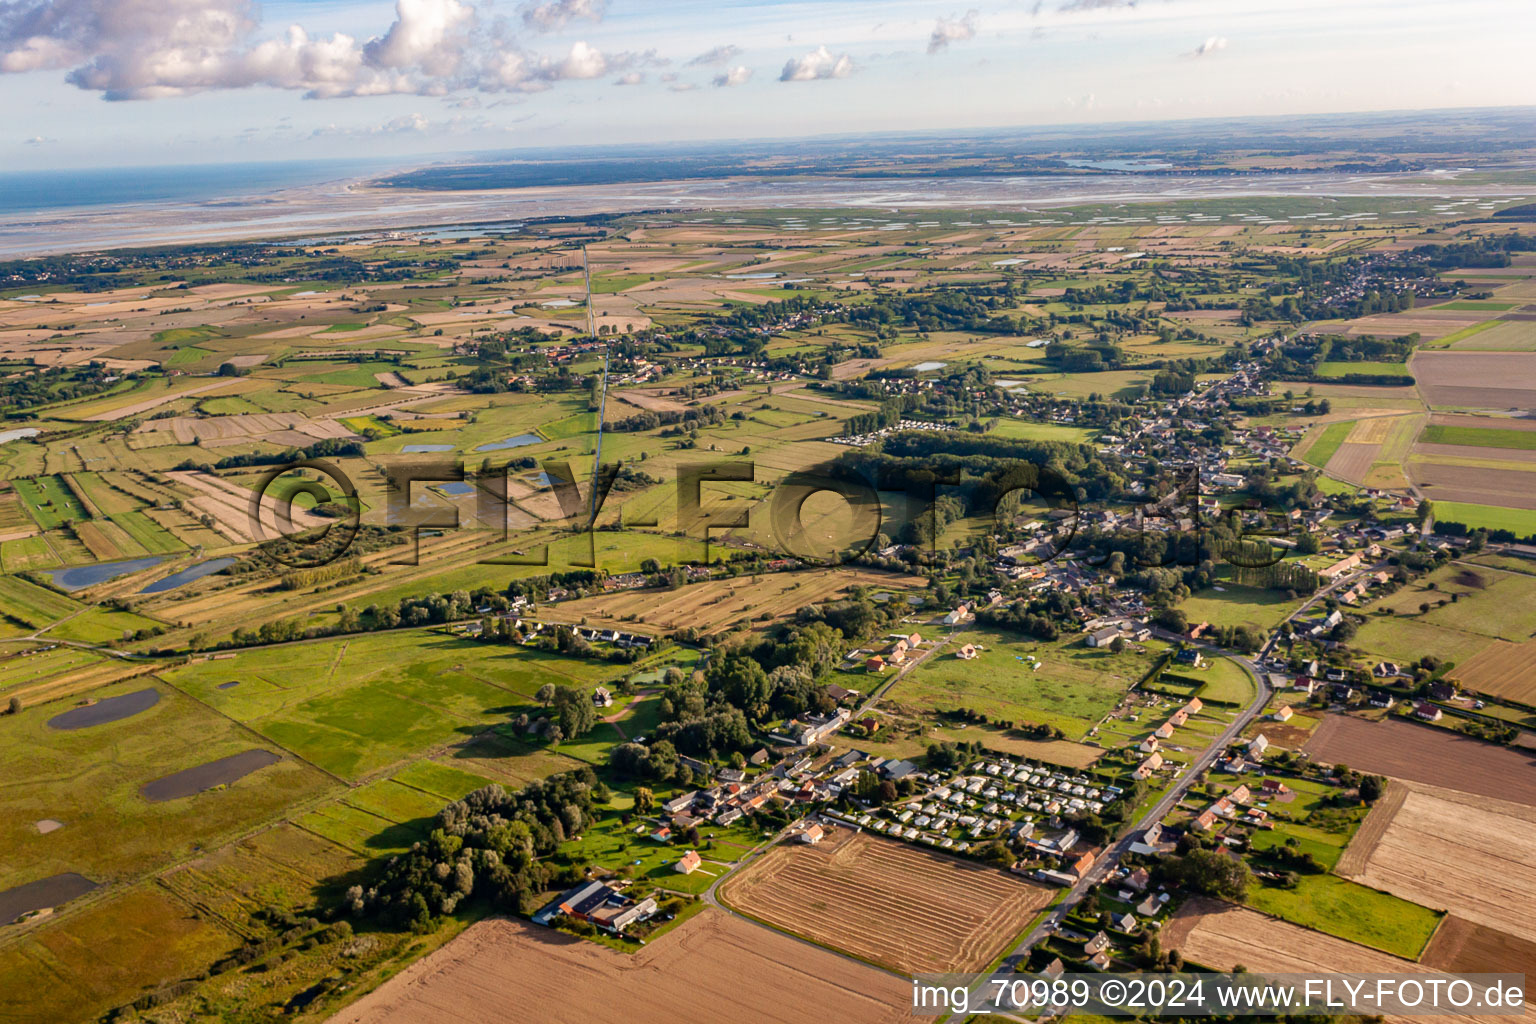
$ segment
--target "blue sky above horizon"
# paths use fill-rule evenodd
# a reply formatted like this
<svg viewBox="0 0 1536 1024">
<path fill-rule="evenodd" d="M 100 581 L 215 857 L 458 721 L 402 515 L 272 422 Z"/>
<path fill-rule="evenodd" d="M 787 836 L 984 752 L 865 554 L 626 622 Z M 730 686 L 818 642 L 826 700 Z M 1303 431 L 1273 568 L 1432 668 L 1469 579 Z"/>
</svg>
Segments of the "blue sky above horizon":
<svg viewBox="0 0 1536 1024">
<path fill-rule="evenodd" d="M 949 4 L 930 0 L 682 0 L 281 0 L 0 0 L 0 99 L 6 111 L 0 165 L 8 169 L 350 157 L 414 160 L 429 154 L 539 146 L 779 137 L 832 133 L 1533 104 L 1536 92 L 1528 58 L 1536 38 L 1536 4 L 1521 0 L 1035 0 Z"/>
</svg>

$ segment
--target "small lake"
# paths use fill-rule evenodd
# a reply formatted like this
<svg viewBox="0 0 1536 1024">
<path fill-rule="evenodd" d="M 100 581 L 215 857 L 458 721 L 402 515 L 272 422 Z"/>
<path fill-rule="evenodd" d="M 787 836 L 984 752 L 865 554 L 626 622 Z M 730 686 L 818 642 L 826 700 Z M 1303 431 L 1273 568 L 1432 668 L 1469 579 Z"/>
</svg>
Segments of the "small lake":
<svg viewBox="0 0 1536 1024">
<path fill-rule="evenodd" d="M 47 724 L 52 728 L 62 730 L 74 730 L 121 720 L 143 712 L 157 704 L 161 695 L 155 688 L 147 688 L 135 692 L 102 699 L 93 704 L 72 709 L 49 719 Z"/>
<path fill-rule="evenodd" d="M 912 369 L 919 372 L 933 371 L 945 367 L 947 363 L 939 361 L 926 361 L 914 365 Z"/>
<path fill-rule="evenodd" d="M 22 915 L 34 911 L 60 906 L 91 891 L 97 887 L 96 883 L 76 873 L 64 873 L 0 891 L 0 925 L 9 924 Z"/>
<path fill-rule="evenodd" d="M 540 305 L 545 308 L 571 308 L 576 306 L 580 303 L 569 299 L 562 298 L 558 299 L 541 301 Z"/>
<path fill-rule="evenodd" d="M 742 273 L 725 275 L 728 279 L 741 280 L 764 280 L 776 278 L 780 276 L 778 272 L 754 272 L 752 273 Z"/>
<path fill-rule="evenodd" d="M 450 451 L 454 450 L 455 446 L 451 444 L 410 444 L 402 447 L 401 453 L 433 453 Z"/>
<path fill-rule="evenodd" d="M 108 581 L 124 575 L 150 568 L 165 560 L 162 556 L 154 556 L 124 561 L 94 564 L 49 571 L 47 574 L 55 585 L 67 591 L 74 591 Z"/>
<path fill-rule="evenodd" d="M 234 563 L 235 559 L 231 557 L 222 557 L 193 565 L 146 586 L 139 592 L 144 594 L 157 593 L 173 589 L 217 572 Z"/>
<path fill-rule="evenodd" d="M 540 471 L 531 478 L 535 486 L 542 488 L 547 487 L 551 488 L 555 487 L 558 481 L 546 472 Z"/>
<path fill-rule="evenodd" d="M 0 432 L 0 443 L 4 443 L 24 438 L 32 437 L 37 435 L 41 432 L 36 428 L 21 428 Z"/>
<path fill-rule="evenodd" d="M 540 443 L 544 439 L 535 434 L 527 433 L 484 444 L 473 449 L 477 452 L 503 450 Z"/>
<path fill-rule="evenodd" d="M 432 488 L 452 497 L 468 496 L 474 493 L 474 487 L 466 482 L 458 481 L 434 484 Z"/>
<path fill-rule="evenodd" d="M 220 786 L 227 786 L 262 768 L 282 760 L 278 755 L 264 749 L 253 749 L 180 771 L 144 784 L 140 788 L 141 795 L 150 802 L 161 802 L 193 795 Z"/>
</svg>

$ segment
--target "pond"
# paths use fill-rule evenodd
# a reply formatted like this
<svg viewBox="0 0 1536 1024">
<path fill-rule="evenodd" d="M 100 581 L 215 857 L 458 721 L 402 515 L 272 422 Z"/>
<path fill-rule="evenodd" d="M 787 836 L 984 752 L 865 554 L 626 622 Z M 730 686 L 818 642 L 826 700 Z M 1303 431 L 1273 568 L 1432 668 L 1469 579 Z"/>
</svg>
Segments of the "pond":
<svg viewBox="0 0 1536 1024">
<path fill-rule="evenodd" d="M 155 688 L 146 688 L 138 691 L 99 700 L 92 704 L 75 708 L 48 719 L 48 727 L 61 730 L 73 730 L 118 721 L 140 713 L 157 704 L 161 695 Z"/>
<path fill-rule="evenodd" d="M 474 493 L 474 487 L 466 482 L 458 481 L 434 484 L 432 488 L 452 497 L 468 496 Z"/>
<path fill-rule="evenodd" d="M 86 565 L 48 571 L 47 574 L 55 585 L 67 591 L 80 590 L 128 574 L 150 568 L 165 560 L 160 555 L 124 561 Z"/>
<path fill-rule="evenodd" d="M 151 583 L 141 590 L 142 594 L 158 593 L 173 589 L 217 572 L 234 563 L 235 559 L 231 557 L 224 557 L 206 561 L 183 569 L 160 580 Z"/>
<path fill-rule="evenodd" d="M 36 428 L 21 428 L 0 432 L 0 443 L 4 443 L 24 438 L 32 437 L 38 435 L 40 431 Z"/>
<path fill-rule="evenodd" d="M 409 444 L 402 447 L 401 453 L 433 453 L 450 451 L 454 450 L 455 446 L 451 444 Z"/>
<path fill-rule="evenodd" d="M 253 749 L 183 770 L 147 783 L 140 787 L 141 795 L 150 802 L 161 802 L 193 795 L 220 786 L 229 785 L 258 770 L 281 760 L 279 756 L 267 750 Z"/>
<path fill-rule="evenodd" d="M 544 439 L 535 434 L 526 433 L 496 441 L 487 443 L 474 448 L 476 452 L 501 450 L 525 446 L 539 443 Z"/>
<path fill-rule="evenodd" d="M 945 367 L 947 363 L 940 361 L 926 361 L 914 365 L 912 369 L 919 372 L 932 371 Z"/>
</svg>

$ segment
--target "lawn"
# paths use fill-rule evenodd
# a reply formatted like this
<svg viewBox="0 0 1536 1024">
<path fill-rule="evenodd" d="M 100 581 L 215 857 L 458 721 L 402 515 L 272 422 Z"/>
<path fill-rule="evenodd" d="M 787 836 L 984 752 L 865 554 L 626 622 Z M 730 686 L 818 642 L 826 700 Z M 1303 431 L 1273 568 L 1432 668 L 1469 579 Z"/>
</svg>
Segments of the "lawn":
<svg viewBox="0 0 1536 1024">
<path fill-rule="evenodd" d="M 1442 914 L 1331 874 L 1302 874 L 1297 889 L 1288 890 L 1266 885 L 1257 880 L 1250 885 L 1246 902 L 1252 908 L 1294 923 L 1412 960 L 1416 960 L 1434 932 Z"/>
<path fill-rule="evenodd" d="M 1062 730 L 1068 739 L 1080 740 L 1151 667 L 1151 659 L 1128 650 L 1119 654 L 1086 647 L 1079 637 L 1050 643 L 1028 640 L 1019 635 L 969 629 L 957 635 L 957 639 L 899 682 L 887 696 L 893 703 L 938 712 L 962 709 L 976 710 L 993 719 L 1047 725 Z M 955 653 L 963 642 L 986 648 L 975 660 L 961 660 Z M 1041 668 L 1034 670 L 1024 656 L 1040 658 Z"/>
<path fill-rule="evenodd" d="M 1247 708 L 1257 695 L 1253 681 L 1246 670 L 1234 661 L 1227 658 L 1217 658 L 1204 669 L 1191 670 L 1186 666 L 1179 666 L 1178 673 L 1206 679 L 1206 687 L 1199 693 L 1203 700 L 1219 701 Z"/>
<path fill-rule="evenodd" d="M 1278 625 L 1300 602 L 1291 600 L 1284 591 L 1254 588 L 1223 582 L 1218 584 L 1222 589 L 1208 588 L 1191 595 L 1178 605 L 1192 625 L 1205 621 L 1217 626 L 1235 627 L 1242 624 L 1254 630 L 1267 631 Z"/>
<path fill-rule="evenodd" d="M 689 894 L 702 892 L 728 869 L 723 864 L 710 862 L 713 857 L 730 863 L 745 851 L 734 845 L 712 849 L 712 837 L 737 832 L 707 825 L 699 828 L 701 841 L 697 849 L 705 862 L 700 868 L 685 876 L 673 868 L 678 859 L 691 847 L 679 839 L 671 843 L 662 843 L 648 837 L 659 825 L 646 817 L 634 817 L 628 826 L 623 825 L 618 811 L 608 811 L 577 840 L 563 846 L 554 860 L 573 863 L 589 861 L 595 865 L 665 889 Z"/>
</svg>

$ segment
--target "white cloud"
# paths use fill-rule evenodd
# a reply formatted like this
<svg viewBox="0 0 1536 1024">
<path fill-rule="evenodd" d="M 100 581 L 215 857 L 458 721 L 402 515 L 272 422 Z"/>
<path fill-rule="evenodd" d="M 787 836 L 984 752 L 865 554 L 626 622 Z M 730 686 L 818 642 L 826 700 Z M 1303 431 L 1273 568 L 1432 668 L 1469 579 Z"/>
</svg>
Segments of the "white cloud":
<svg viewBox="0 0 1536 1024">
<path fill-rule="evenodd" d="M 958 19 L 939 18 L 930 36 L 926 53 L 933 55 L 947 48 L 951 42 L 966 41 L 975 37 L 975 21 L 978 11 L 971 9 Z"/>
<path fill-rule="evenodd" d="M 698 89 L 697 84 L 692 82 L 675 82 L 669 85 L 670 92 L 690 92 Z"/>
<path fill-rule="evenodd" d="M 1191 56 L 1198 57 L 1204 56 L 1227 48 L 1229 42 L 1225 37 L 1210 36 L 1192 51 Z"/>
<path fill-rule="evenodd" d="M 646 79 L 645 73 L 638 71 L 630 71 L 621 75 L 612 83 L 617 86 L 633 86 L 643 84 Z"/>
<path fill-rule="evenodd" d="M 824 44 L 823 45 L 799 58 L 792 58 L 786 62 L 780 76 L 780 82 L 795 82 L 848 77 L 856 68 L 850 56 L 844 53 L 834 57 Z"/>
<path fill-rule="evenodd" d="M 742 52 L 741 48 L 735 45 L 727 45 L 717 46 L 689 60 L 685 66 L 718 66 L 726 64 L 736 57 Z"/>
<path fill-rule="evenodd" d="M 364 48 L 365 58 L 370 65 L 383 68 L 420 68 L 432 76 L 451 75 L 457 68 L 467 44 L 467 32 L 475 20 L 475 11 L 458 0 L 397 0 L 397 20 L 383 37 L 370 41 Z"/>
<path fill-rule="evenodd" d="M 717 87 L 735 87 L 745 84 L 752 76 L 753 70 L 743 65 L 738 65 L 717 76 L 712 79 L 713 85 Z"/>
<path fill-rule="evenodd" d="M 607 0 L 550 0 L 545 3 L 528 2 L 519 7 L 523 20 L 529 27 L 541 32 L 559 31 L 573 21 L 584 20 L 596 23 L 602 21 L 607 9 Z"/>
</svg>

